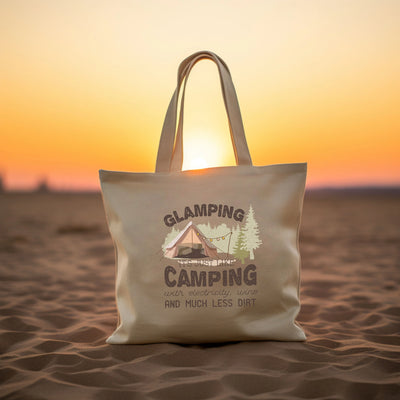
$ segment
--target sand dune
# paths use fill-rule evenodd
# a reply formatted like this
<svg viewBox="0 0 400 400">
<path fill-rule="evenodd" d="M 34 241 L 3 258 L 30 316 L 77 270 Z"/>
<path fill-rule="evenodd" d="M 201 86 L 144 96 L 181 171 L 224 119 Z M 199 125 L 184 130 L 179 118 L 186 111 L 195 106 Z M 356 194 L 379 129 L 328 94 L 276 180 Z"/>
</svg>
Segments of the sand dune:
<svg viewBox="0 0 400 400">
<path fill-rule="evenodd" d="M 105 340 L 117 323 L 114 297 L 114 253 L 105 222 L 100 195 L 38 194 L 0 194 L 0 354 L 0 396 L 4 399 L 215 399 L 363 399 L 400 399 L 400 195 L 395 193 L 307 193 L 304 209 L 301 246 L 303 263 L 301 296 L 302 308 L 298 319 L 309 337 L 305 343 L 268 342 L 249 342 L 196 346 L 169 344 L 134 345 L 122 346 L 105 344 Z"/>
</svg>

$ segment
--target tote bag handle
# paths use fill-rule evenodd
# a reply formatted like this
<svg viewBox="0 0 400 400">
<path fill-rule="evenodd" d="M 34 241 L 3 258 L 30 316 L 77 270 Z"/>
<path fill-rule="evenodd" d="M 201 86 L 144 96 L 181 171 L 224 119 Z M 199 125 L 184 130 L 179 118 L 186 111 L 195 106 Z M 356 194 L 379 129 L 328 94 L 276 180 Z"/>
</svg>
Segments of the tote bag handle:
<svg viewBox="0 0 400 400">
<path fill-rule="evenodd" d="M 167 111 L 162 130 L 158 152 L 156 166 L 156 172 L 181 171 L 183 160 L 183 121 L 184 99 L 186 85 L 189 74 L 194 65 L 202 59 L 209 59 L 216 63 L 219 72 L 223 97 L 227 113 L 233 147 L 237 165 L 252 165 L 252 163 L 245 136 L 239 105 L 233 83 L 228 68 L 223 60 L 213 53 L 208 51 L 201 51 L 190 56 L 181 63 L 178 70 L 178 78 L 177 87 L 172 97 Z M 185 82 L 182 94 L 182 100 L 179 118 L 178 129 L 176 129 L 178 100 L 181 87 L 184 80 Z M 177 132 L 175 141 L 175 130 Z"/>
<path fill-rule="evenodd" d="M 181 171 L 183 160 L 183 124 L 184 104 L 185 92 L 189 74 L 196 63 L 202 59 L 209 58 L 216 62 L 220 74 L 222 91 L 225 105 L 227 111 L 229 124 L 234 151 L 237 164 L 242 165 L 252 165 L 251 159 L 247 145 L 239 106 L 236 94 L 229 70 L 223 60 L 213 53 L 209 52 L 202 52 L 192 56 L 185 66 L 181 69 L 181 78 L 186 77 L 183 88 L 180 112 L 177 132 L 170 170 L 175 171 Z"/>
</svg>

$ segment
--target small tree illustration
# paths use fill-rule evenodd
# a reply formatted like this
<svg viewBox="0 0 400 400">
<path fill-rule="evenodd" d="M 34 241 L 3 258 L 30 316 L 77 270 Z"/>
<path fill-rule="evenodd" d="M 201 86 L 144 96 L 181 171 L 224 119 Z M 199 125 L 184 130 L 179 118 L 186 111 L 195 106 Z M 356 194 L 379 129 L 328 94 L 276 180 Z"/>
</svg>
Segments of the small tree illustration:
<svg viewBox="0 0 400 400">
<path fill-rule="evenodd" d="M 255 219 L 254 214 L 254 208 L 250 205 L 249 209 L 246 215 L 246 219 L 244 229 L 244 249 L 248 251 L 250 255 L 250 260 L 254 260 L 254 252 L 262 243 L 259 237 L 259 231 L 258 224 Z"/>
<path fill-rule="evenodd" d="M 243 265 L 245 260 L 249 256 L 249 252 L 245 247 L 245 236 L 244 231 L 245 230 L 241 229 L 240 230 L 234 249 L 233 247 L 233 252 L 234 256 L 238 258 L 241 262 Z"/>
</svg>

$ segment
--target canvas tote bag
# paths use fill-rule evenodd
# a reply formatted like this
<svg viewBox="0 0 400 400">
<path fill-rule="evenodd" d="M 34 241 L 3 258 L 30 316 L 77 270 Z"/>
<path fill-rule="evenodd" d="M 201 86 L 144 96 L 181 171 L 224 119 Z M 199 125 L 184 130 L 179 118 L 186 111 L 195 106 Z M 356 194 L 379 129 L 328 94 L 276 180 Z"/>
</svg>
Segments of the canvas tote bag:
<svg viewBox="0 0 400 400">
<path fill-rule="evenodd" d="M 298 341 L 305 340 L 305 334 L 295 319 L 299 311 L 300 260 L 298 240 L 307 165 L 303 163 L 253 167 L 247 144 L 238 102 L 228 67 L 222 59 L 212 52 L 204 51 L 194 54 L 183 61 L 178 69 L 178 83 L 168 108 L 160 140 L 155 173 L 139 173 L 99 171 L 105 211 L 116 252 L 116 299 L 119 316 L 118 326 L 106 342 L 114 344 L 169 342 L 182 343 L 196 343 L 250 340 L 269 340 Z M 237 166 L 188 171 L 181 171 L 183 156 L 182 136 L 184 91 L 189 73 L 195 64 L 202 59 L 211 59 L 218 68 Z M 178 99 L 183 84 L 179 120 L 177 116 Z"/>
</svg>

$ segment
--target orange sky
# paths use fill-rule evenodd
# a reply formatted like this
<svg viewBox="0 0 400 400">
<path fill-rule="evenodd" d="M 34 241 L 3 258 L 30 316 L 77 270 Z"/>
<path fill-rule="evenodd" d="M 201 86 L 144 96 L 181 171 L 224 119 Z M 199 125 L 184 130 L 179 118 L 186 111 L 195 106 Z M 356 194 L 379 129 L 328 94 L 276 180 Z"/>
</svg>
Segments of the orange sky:
<svg viewBox="0 0 400 400">
<path fill-rule="evenodd" d="M 176 71 L 180 61 L 193 52 L 204 49 L 215 51 L 225 60 L 230 68 L 239 97 L 250 151 L 255 165 L 308 161 L 309 166 L 308 187 L 348 185 L 400 184 L 400 2 L 384 0 L 334 1 L 236 1 L 232 0 L 108 1 L 26 1 L 15 0 L 0 3 L 0 171 L 10 189 L 34 187 L 40 179 L 46 178 L 52 187 L 61 189 L 98 188 L 97 169 L 136 171 L 153 171 L 161 127 L 167 106 L 175 85 Z M 199 158 L 211 165 L 232 165 L 234 160 L 215 65 L 205 61 L 196 66 L 188 85 L 185 121 L 185 167 L 194 159 Z"/>
</svg>

